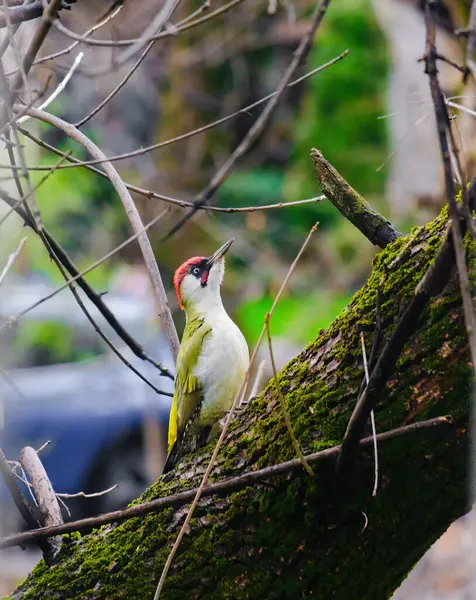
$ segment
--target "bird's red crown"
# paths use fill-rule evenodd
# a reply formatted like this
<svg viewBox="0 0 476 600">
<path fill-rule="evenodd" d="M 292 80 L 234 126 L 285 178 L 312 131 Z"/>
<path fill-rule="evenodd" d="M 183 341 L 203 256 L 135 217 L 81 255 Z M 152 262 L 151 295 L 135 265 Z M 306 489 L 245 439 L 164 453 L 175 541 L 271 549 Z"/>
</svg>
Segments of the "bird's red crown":
<svg viewBox="0 0 476 600">
<path fill-rule="evenodd" d="M 184 310 L 181 294 L 180 287 L 182 282 L 188 271 L 190 266 L 193 265 L 200 264 L 206 258 L 201 256 L 202 257 L 193 257 L 184 262 L 176 271 L 174 275 L 173 281 L 180 308 Z"/>
</svg>

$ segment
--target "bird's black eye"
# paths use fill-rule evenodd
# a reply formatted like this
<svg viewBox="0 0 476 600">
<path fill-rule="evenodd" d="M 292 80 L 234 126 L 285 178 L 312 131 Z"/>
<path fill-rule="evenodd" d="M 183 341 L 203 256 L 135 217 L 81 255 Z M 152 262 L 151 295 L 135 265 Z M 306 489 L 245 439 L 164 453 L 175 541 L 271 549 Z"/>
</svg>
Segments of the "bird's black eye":
<svg viewBox="0 0 476 600">
<path fill-rule="evenodd" d="M 192 273 L 195 275 L 198 275 L 200 273 L 200 269 L 197 267 L 196 267 L 192 269 Z"/>
</svg>

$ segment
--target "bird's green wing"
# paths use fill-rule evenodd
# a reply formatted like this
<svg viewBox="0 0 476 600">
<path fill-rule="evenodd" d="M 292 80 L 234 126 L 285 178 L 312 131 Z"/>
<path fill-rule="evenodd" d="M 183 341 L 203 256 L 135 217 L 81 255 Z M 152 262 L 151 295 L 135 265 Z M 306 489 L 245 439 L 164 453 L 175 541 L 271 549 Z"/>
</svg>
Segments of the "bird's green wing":
<svg viewBox="0 0 476 600">
<path fill-rule="evenodd" d="M 187 322 L 184 332 L 176 364 L 176 373 L 174 389 L 174 395 L 170 415 L 168 437 L 168 452 L 170 453 L 188 421 L 201 401 L 202 393 L 198 379 L 194 377 L 193 372 L 198 360 L 205 337 L 211 332 L 211 327 L 204 324 L 204 319 L 196 318 Z"/>
</svg>

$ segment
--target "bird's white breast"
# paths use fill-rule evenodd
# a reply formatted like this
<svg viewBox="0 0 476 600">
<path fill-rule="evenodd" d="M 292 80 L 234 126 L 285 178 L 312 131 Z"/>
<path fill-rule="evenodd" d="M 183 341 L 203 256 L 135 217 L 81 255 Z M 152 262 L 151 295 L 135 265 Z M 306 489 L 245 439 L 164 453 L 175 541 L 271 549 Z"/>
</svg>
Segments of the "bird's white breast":
<svg viewBox="0 0 476 600">
<path fill-rule="evenodd" d="M 200 382 L 204 395 L 201 410 L 201 422 L 208 420 L 212 423 L 223 416 L 231 407 L 249 364 L 249 354 L 247 345 L 243 335 L 224 310 L 207 321 L 211 327 L 211 332 L 205 339 L 200 357 L 194 370 L 194 374 Z"/>
</svg>

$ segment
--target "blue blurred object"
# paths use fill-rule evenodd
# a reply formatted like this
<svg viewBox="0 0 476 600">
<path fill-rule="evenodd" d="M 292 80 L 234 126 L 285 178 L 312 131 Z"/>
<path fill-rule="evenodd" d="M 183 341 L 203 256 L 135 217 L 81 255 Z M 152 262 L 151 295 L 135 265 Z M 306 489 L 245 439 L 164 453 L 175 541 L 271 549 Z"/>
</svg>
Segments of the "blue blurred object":
<svg viewBox="0 0 476 600">
<path fill-rule="evenodd" d="M 83 316 L 71 295 L 66 290 L 51 300 L 61 299 L 54 308 L 46 302 L 47 312 L 36 309 L 22 318 L 8 337 L 6 348 L 2 338 L 0 349 L 2 359 L 9 357 L 8 371 L 0 380 L 0 424 L 3 415 L 3 431 L 0 426 L 0 444 L 8 460 L 18 461 L 21 449 L 27 445 L 36 448 L 51 440 L 40 456 L 56 492 L 71 494 L 79 492 L 95 493 L 119 483 L 117 490 L 96 498 L 67 501 L 73 518 L 117 509 L 124 506 L 141 493 L 149 482 L 143 446 L 143 429 L 146 419 L 155 419 L 165 441 L 171 398 L 166 395 L 159 395 L 142 381 L 105 346 L 98 349 L 98 336 Z M 26 367 L 24 356 L 12 356 L 10 350 L 22 324 L 28 320 L 43 324 L 52 319 L 74 327 L 84 349 L 90 336 L 96 356 L 83 362 Z M 154 323 L 153 306 L 148 298 L 107 295 L 107 303 L 122 324 L 147 350 L 154 359 L 163 363 L 173 372 L 173 362 L 166 340 Z M 162 376 L 155 367 L 137 358 L 121 343 L 96 311 L 93 315 L 127 360 L 158 388 L 170 394 L 174 391 L 172 379 Z M 1 293 L 3 298 L 8 298 L 8 314 L 14 315 L 48 292 L 43 284 L 32 293 L 32 285 L 26 285 L 18 292 Z M 19 528 L 19 516 L 0 477 L 0 516 L 3 533 Z M 0 316 L 7 317 L 4 307 L 0 306 Z"/>
</svg>

